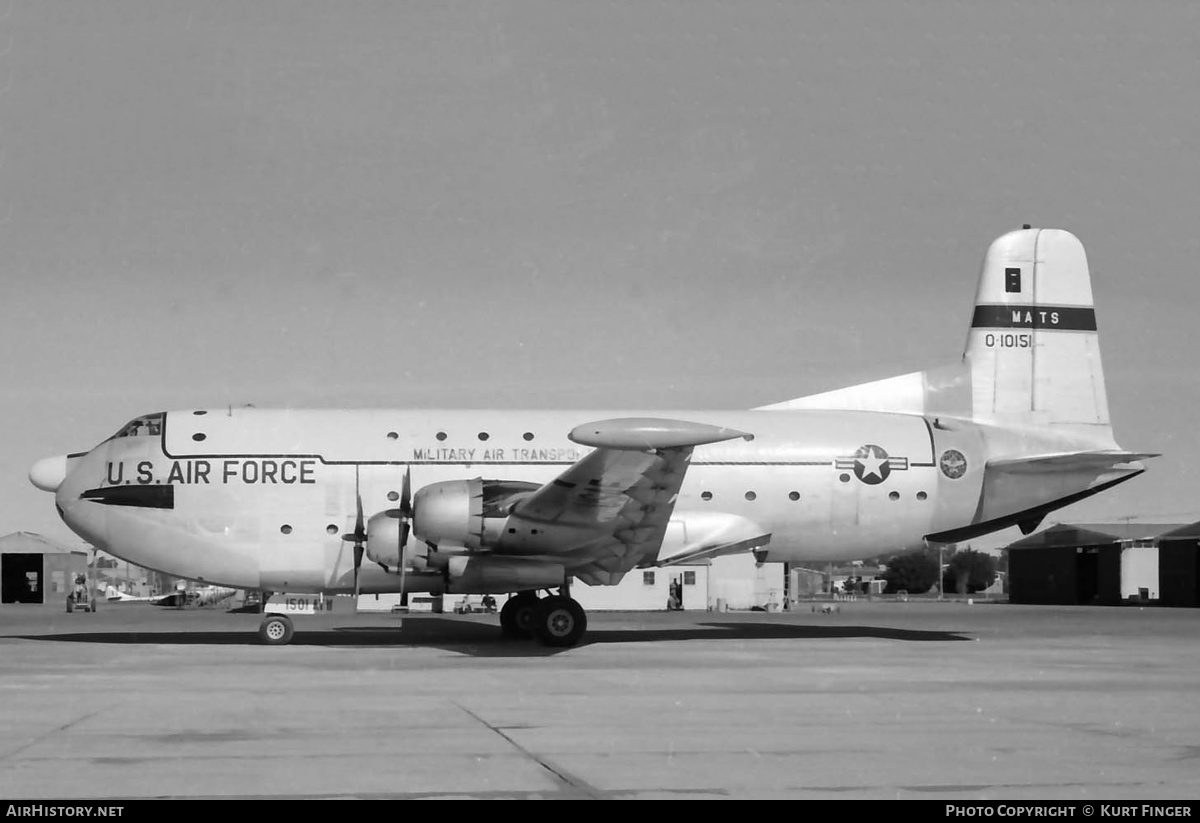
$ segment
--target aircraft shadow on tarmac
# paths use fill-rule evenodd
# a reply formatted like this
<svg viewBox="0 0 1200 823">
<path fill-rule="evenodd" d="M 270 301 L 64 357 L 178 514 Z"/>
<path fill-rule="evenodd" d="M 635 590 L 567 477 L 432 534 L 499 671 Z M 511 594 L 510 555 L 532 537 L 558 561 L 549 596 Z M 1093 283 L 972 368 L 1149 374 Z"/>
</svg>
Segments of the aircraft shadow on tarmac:
<svg viewBox="0 0 1200 823">
<path fill-rule="evenodd" d="M 431 617 L 407 621 L 401 626 L 352 626 L 306 629 L 299 621 L 291 646 L 386 647 L 420 646 L 438 648 L 478 657 L 544 657 L 572 650 L 546 647 L 536 642 L 504 638 L 495 624 Z M 873 638 L 906 642 L 944 642 L 967 641 L 973 638 L 956 631 L 915 630 L 851 625 L 819 626 L 740 621 L 734 622 L 707 621 L 680 628 L 591 629 L 574 649 L 613 643 L 657 643 L 696 640 L 744 641 L 751 640 L 824 640 L 858 638 Z M 246 646 L 261 644 L 254 631 L 135 631 L 131 630 L 21 635 L 10 635 L 22 639 L 55 642 L 134 645 L 141 644 Z"/>
</svg>

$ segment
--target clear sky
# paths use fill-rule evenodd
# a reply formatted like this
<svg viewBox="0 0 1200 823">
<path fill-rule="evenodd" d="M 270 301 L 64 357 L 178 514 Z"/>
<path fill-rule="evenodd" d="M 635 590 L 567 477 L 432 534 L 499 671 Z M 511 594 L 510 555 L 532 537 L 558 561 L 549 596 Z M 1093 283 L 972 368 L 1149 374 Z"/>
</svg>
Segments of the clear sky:
<svg viewBox="0 0 1200 823">
<path fill-rule="evenodd" d="M 951 362 L 962 354 L 982 254 L 993 238 L 1024 223 L 1074 231 L 1089 252 L 1110 402 L 1118 439 L 1129 450 L 1163 452 L 1142 478 L 1051 517 L 1053 521 L 1199 520 L 1197 322 L 1200 287 L 1200 5 L 1188 2 L 786 2 L 701 0 L 398 2 L 18 0 L 0 6 L 0 534 L 23 529 L 78 544 L 26 476 L 37 457 L 88 449 L 141 412 L 212 406 L 745 408 Z"/>
</svg>

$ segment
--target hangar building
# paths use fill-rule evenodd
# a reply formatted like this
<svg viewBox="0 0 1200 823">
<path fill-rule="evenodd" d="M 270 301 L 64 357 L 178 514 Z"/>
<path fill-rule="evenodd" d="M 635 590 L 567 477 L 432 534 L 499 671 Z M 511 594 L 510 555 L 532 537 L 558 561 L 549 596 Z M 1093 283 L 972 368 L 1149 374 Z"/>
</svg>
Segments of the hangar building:
<svg viewBox="0 0 1200 823">
<path fill-rule="evenodd" d="M 0 538 L 0 604 L 27 604 L 63 606 L 79 575 L 86 575 L 88 571 L 87 551 L 69 549 L 39 534 L 28 532 L 16 532 Z"/>
<path fill-rule="evenodd" d="M 1200 605 L 1200 523 L 1188 525 L 1168 524 L 1100 524 L 1078 525 L 1059 524 L 1007 546 L 1010 602 L 1033 604 L 1090 605 L 1150 604 L 1194 607 Z"/>
</svg>

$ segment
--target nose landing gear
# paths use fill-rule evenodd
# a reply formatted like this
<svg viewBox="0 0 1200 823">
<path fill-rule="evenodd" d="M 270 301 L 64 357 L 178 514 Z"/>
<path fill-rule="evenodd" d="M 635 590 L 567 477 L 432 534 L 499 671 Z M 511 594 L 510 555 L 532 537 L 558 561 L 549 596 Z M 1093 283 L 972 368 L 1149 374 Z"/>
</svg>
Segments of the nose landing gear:
<svg viewBox="0 0 1200 823">
<path fill-rule="evenodd" d="M 268 614 L 260 625 L 258 632 L 260 640 L 267 645 L 285 645 L 291 642 L 294 635 L 294 627 L 291 620 L 284 615 L 276 614 Z"/>
</svg>

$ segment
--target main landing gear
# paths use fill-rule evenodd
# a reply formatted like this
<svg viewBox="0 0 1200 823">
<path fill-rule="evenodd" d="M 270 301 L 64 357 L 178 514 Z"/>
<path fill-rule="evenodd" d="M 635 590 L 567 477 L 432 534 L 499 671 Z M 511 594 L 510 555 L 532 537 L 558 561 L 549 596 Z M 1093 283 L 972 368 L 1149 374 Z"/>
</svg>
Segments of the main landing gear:
<svg viewBox="0 0 1200 823">
<path fill-rule="evenodd" d="M 565 593 L 565 588 L 541 598 L 536 591 L 523 591 L 509 598 L 500 611 L 501 630 L 505 637 L 520 639 L 534 638 L 548 647 L 564 648 L 576 645 L 584 635 L 587 627 L 586 613 L 579 603 Z M 285 645 L 293 641 L 294 625 L 284 614 L 271 613 L 265 615 L 258 629 L 258 637 L 264 645 Z"/>
<path fill-rule="evenodd" d="M 563 593 L 541 597 L 534 591 L 523 591 L 509 598 L 502 608 L 500 614 L 501 629 L 504 636 L 512 638 L 535 638 L 545 645 L 553 647 L 568 647 L 576 645 L 586 630 L 587 622 L 586 613 L 576 600 Z"/>
</svg>

